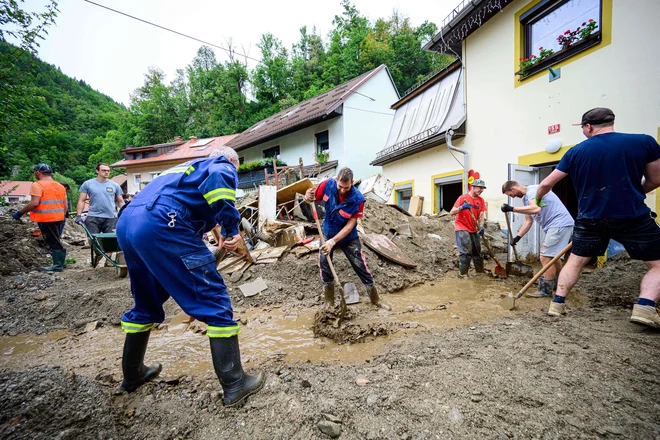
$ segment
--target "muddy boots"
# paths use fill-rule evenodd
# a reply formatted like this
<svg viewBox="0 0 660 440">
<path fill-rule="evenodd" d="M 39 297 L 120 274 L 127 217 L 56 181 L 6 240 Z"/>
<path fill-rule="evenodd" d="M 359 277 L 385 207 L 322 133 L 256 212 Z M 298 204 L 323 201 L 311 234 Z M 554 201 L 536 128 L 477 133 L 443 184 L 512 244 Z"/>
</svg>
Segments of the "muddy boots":
<svg viewBox="0 0 660 440">
<path fill-rule="evenodd" d="M 375 284 L 370 286 L 366 286 L 369 297 L 370 300 L 373 305 L 379 305 L 380 303 L 380 298 L 376 287 Z"/>
<path fill-rule="evenodd" d="M 139 387 L 147 381 L 157 376 L 162 371 L 162 365 L 157 363 L 147 366 L 144 365 L 144 358 L 146 351 L 150 334 L 150 330 L 136 333 L 127 333 L 124 348 L 122 362 L 122 367 L 124 378 L 119 390 L 129 392 L 133 392 Z"/>
<path fill-rule="evenodd" d="M 552 297 L 556 279 L 548 280 L 541 276 L 538 281 L 538 290 L 535 292 L 527 294 L 526 296 L 532 298 L 543 298 Z"/>
<path fill-rule="evenodd" d="M 631 322 L 638 324 L 646 325 L 655 328 L 660 328 L 660 316 L 657 311 L 655 307 L 646 305 L 635 304 L 630 319 Z"/>
<path fill-rule="evenodd" d="M 260 391 L 263 387 L 265 383 L 265 376 L 261 371 L 255 376 L 248 375 L 244 372 L 241 363 L 238 336 L 233 336 L 229 338 L 209 338 L 213 363 L 216 374 L 219 379 L 223 389 L 223 402 L 225 406 L 230 407 L 242 405 L 247 397 Z"/>
<path fill-rule="evenodd" d="M 471 258 L 471 256 L 467 255 L 460 255 L 459 260 L 459 276 L 466 277 L 468 274 Z"/>
<path fill-rule="evenodd" d="M 335 288 L 334 284 L 329 284 L 331 285 L 324 285 L 324 287 L 325 307 L 331 309 L 334 307 L 335 299 L 334 300 L 335 292 Z"/>
<path fill-rule="evenodd" d="M 485 272 L 484 261 L 483 257 L 480 255 L 477 257 L 472 257 L 475 268 L 476 273 L 483 273 Z"/>
<path fill-rule="evenodd" d="M 49 272 L 61 272 L 65 266 L 66 254 L 67 253 L 66 249 L 61 249 L 57 250 L 52 250 L 51 253 L 53 264 L 50 266 L 45 267 L 41 267 L 41 270 Z"/>
</svg>

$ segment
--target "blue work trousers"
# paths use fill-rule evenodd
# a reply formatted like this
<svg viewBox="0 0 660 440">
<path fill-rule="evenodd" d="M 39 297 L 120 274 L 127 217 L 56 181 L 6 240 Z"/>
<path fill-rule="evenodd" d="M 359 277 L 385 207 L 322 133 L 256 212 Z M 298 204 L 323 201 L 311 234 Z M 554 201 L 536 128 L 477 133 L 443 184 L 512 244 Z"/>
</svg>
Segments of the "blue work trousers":
<svg viewBox="0 0 660 440">
<path fill-rule="evenodd" d="M 161 196 L 154 200 L 133 202 L 124 210 L 116 231 L 120 247 L 123 251 L 131 282 L 131 290 L 136 305 L 122 317 L 122 327 L 129 333 L 149 330 L 156 323 L 162 322 L 165 317 L 163 303 L 171 296 L 186 313 L 198 320 L 208 324 L 207 336 L 212 337 L 230 337 L 239 334 L 239 326 L 233 319 L 233 311 L 225 283 L 216 269 L 215 258 L 202 241 L 201 236 L 206 227 L 203 222 L 191 220 L 187 207 L 172 199 Z"/>
</svg>

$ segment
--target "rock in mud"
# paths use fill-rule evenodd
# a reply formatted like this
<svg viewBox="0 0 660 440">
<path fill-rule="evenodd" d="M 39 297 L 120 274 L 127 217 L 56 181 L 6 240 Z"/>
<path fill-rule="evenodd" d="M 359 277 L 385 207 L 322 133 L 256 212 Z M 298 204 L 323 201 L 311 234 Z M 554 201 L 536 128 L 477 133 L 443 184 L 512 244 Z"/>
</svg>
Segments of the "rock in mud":
<svg viewBox="0 0 660 440">
<path fill-rule="evenodd" d="M 340 436 L 342 431 L 342 428 L 340 424 L 327 420 L 322 420 L 318 422 L 317 426 L 320 431 L 326 435 L 331 438 L 336 438 Z"/>
</svg>

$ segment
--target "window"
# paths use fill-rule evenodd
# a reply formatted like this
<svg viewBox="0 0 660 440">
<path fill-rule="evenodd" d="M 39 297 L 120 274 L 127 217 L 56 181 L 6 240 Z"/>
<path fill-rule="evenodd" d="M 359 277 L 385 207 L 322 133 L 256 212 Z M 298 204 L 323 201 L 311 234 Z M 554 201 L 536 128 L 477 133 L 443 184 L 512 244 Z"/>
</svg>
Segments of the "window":
<svg viewBox="0 0 660 440">
<path fill-rule="evenodd" d="M 152 181 L 159 176 L 160 172 L 154 172 L 150 173 L 150 176 Z"/>
<path fill-rule="evenodd" d="M 328 150 L 329 148 L 329 136 L 328 131 L 326 131 L 319 133 L 315 134 L 316 142 L 316 149 L 317 153 L 322 153 Z"/>
<path fill-rule="evenodd" d="M 528 10 L 520 15 L 520 24 L 522 28 L 524 45 L 520 54 L 520 74 L 525 77 L 532 73 L 543 70 L 556 63 L 572 56 L 601 42 L 602 38 L 601 28 L 602 6 L 603 0 L 541 0 Z"/>
<path fill-rule="evenodd" d="M 135 153 L 133 158 L 134 160 L 141 159 L 142 157 L 142 153 Z"/>
<path fill-rule="evenodd" d="M 142 181 L 141 174 L 134 174 L 134 184 L 139 188 Z"/>
<path fill-rule="evenodd" d="M 280 157 L 280 146 L 276 146 L 271 148 L 270 148 L 263 151 L 263 157 L 266 158 L 274 158 L 279 159 Z"/>
<path fill-rule="evenodd" d="M 412 184 L 405 184 L 401 185 L 395 187 L 396 199 L 396 204 L 402 208 L 408 211 L 413 190 L 412 188 Z"/>
<path fill-rule="evenodd" d="M 245 158 L 243 157 L 239 157 L 239 165 L 245 164 L 244 163 Z"/>
</svg>

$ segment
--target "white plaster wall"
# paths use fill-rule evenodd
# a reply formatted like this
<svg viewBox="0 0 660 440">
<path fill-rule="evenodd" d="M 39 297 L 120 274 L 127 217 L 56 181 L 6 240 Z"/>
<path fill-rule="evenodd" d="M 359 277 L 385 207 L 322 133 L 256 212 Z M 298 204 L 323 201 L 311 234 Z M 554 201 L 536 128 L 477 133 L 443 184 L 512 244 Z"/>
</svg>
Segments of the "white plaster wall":
<svg viewBox="0 0 660 440">
<path fill-rule="evenodd" d="M 360 94 L 353 94 L 345 103 L 343 107 L 344 131 L 345 140 L 344 147 L 340 157 L 334 157 L 339 160 L 339 167 L 348 166 L 353 170 L 356 179 L 364 179 L 381 172 L 381 167 L 368 165 L 375 157 L 377 152 L 384 148 L 394 116 L 394 111 L 389 107 L 400 98 L 387 72 L 384 68 L 358 90 Z M 365 96 L 375 99 L 373 101 Z"/>
<path fill-rule="evenodd" d="M 655 20 L 660 14 L 660 2 L 653 0 L 613 0 L 612 39 L 610 44 L 561 68 L 561 79 L 549 83 L 547 75 L 525 81 L 520 87 L 514 88 L 514 14 L 530 2 L 521 0 L 506 8 L 467 39 L 463 48 L 467 82 L 467 135 L 463 145 L 470 153 L 470 167 L 478 171 L 493 189 L 483 193 L 489 204 L 490 219 L 505 221 L 498 206 L 507 199 L 496 188 L 507 179 L 507 163 L 517 163 L 518 156 L 542 151 L 550 139 L 560 139 L 565 146 L 575 144 L 584 140 L 580 127 L 572 127 L 571 123 L 578 123 L 584 111 L 597 106 L 610 107 L 616 115 L 616 131 L 650 134 L 655 137 L 660 123 L 660 59 L 656 55 L 660 31 Z M 560 133 L 547 135 L 547 127 L 553 124 L 562 124 Z"/>
<path fill-rule="evenodd" d="M 339 153 L 344 150 L 343 117 L 340 116 L 326 121 L 321 122 L 310 127 L 304 128 L 295 132 L 255 146 L 247 149 L 238 151 L 239 157 L 244 157 L 244 161 L 247 162 L 263 159 L 263 151 L 272 147 L 280 145 L 280 158 L 290 166 L 298 164 L 298 160 L 302 157 L 305 166 L 314 164 L 314 154 L 316 150 L 316 143 L 315 134 L 328 130 L 330 156 L 329 160 L 336 160 Z"/>
<path fill-rule="evenodd" d="M 156 165 L 146 166 L 138 168 L 131 168 L 127 169 L 127 192 L 133 194 L 138 193 L 141 189 L 135 183 L 135 174 L 141 174 L 142 182 L 150 182 L 152 179 L 150 173 L 160 173 L 174 166 L 174 164 L 166 164 L 162 165 Z"/>
<path fill-rule="evenodd" d="M 384 176 L 395 183 L 414 180 L 413 191 L 413 195 L 424 196 L 422 213 L 432 213 L 433 208 L 435 185 L 431 176 L 459 170 L 461 169 L 461 165 L 452 158 L 446 146 L 444 145 L 427 150 L 415 155 L 387 164 L 382 167 Z M 389 203 L 395 203 L 395 191 L 394 190 Z M 460 162 L 462 160 L 462 155 L 454 153 Z M 456 140 L 453 144 L 459 146 Z"/>
</svg>

